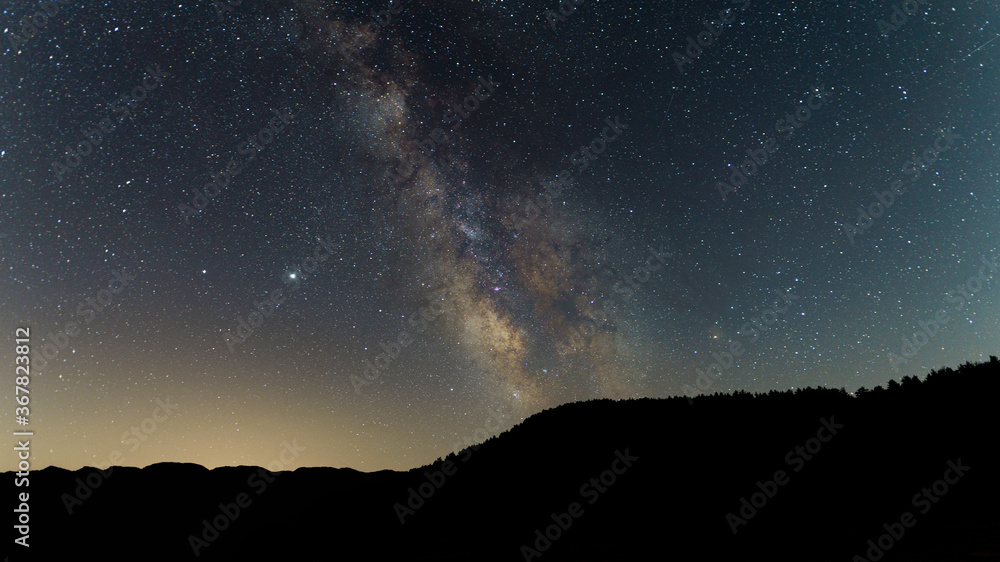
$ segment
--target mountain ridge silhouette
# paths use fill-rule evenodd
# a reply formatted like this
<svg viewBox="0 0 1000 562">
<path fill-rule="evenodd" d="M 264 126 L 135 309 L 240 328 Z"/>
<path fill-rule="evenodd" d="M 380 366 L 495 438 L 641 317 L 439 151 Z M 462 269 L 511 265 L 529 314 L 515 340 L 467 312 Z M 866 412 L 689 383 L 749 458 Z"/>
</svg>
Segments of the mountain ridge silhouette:
<svg viewBox="0 0 1000 562">
<path fill-rule="evenodd" d="M 378 560 L 650 560 L 675 559 L 874 560 L 866 554 L 891 529 L 900 534 L 877 560 L 1000 560 L 998 419 L 993 412 L 1000 387 L 1000 363 L 993 357 L 987 362 L 933 371 L 922 381 L 913 376 L 870 391 L 817 388 L 751 394 L 743 391 L 686 398 L 599 400 L 566 404 L 540 412 L 481 444 L 408 471 L 361 472 L 350 468 L 304 467 L 275 473 L 252 466 L 207 468 L 191 463 L 158 463 L 143 468 L 113 467 L 102 483 L 68 513 L 66 497 L 97 470 L 49 467 L 31 474 L 32 551 L 50 556 L 98 552 L 110 559 L 257 560 L 273 557 L 364 556 Z M 906 511 L 917 521 L 912 527 L 895 526 Z M 954 479 L 942 495 L 935 484 Z"/>
</svg>

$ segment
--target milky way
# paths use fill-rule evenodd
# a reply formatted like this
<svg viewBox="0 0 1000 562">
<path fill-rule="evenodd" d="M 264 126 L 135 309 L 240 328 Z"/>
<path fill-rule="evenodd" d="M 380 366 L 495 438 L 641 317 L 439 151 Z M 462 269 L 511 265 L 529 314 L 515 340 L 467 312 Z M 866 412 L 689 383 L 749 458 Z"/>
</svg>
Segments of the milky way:
<svg viewBox="0 0 1000 562">
<path fill-rule="evenodd" d="M 309 0 L 169 5 L 66 5 L 34 31 L 22 19 L 34 13 L 27 7 L 6 6 L 0 28 L 6 32 L 0 68 L 0 254 L 3 332 L 32 327 L 40 430 L 54 439 L 46 462 L 69 468 L 100 462 L 122 446 L 121 433 L 149 416 L 156 400 L 172 399 L 179 407 L 123 464 L 178 460 L 214 465 L 267 463 L 286 438 L 306 445 L 303 464 L 404 469 L 432 460 L 499 415 L 507 427 L 534 413 L 569 401 L 822 386 L 858 388 L 997 353 L 996 281 L 984 275 L 948 325 L 908 358 L 900 355 L 917 331 L 996 255 L 997 188 L 995 18 L 980 5 L 926 5 L 890 30 L 891 7 L 719 1 L 711 4 L 430 1 L 343 3 Z M 121 274 L 135 275 L 127 290 L 76 314 Z M 771 316 L 777 293 L 796 295 L 793 305 Z M 945 130 L 956 142 L 929 153 Z M 82 329 L 66 342 L 62 336 L 73 321 Z"/>
<path fill-rule="evenodd" d="M 357 134 L 370 142 L 368 155 L 387 166 L 381 197 L 395 199 L 395 206 L 413 252 L 434 286 L 447 284 L 454 309 L 446 328 L 465 345 L 479 367 L 475 373 L 499 401 L 508 400 L 523 414 L 572 399 L 572 388 L 591 388 L 587 393 L 618 398 L 635 395 L 637 389 L 614 364 L 617 354 L 615 321 L 603 314 L 598 330 L 593 301 L 603 290 L 599 269 L 603 253 L 599 243 L 587 235 L 585 212 L 552 207 L 552 197 L 541 198 L 547 214 L 534 202 L 550 183 L 570 189 L 566 175 L 471 174 L 464 152 L 471 150 L 462 130 L 463 121 L 476 119 L 479 108 L 509 94 L 510 84 L 488 75 L 452 92 L 433 92 L 433 106 L 423 111 L 411 105 L 423 61 L 419 55 L 393 47 L 390 40 L 373 32 L 369 22 L 338 18 L 332 14 L 314 17 L 303 32 L 312 38 L 298 44 L 313 67 L 340 68 L 333 81 L 344 110 L 359 114 Z M 392 52 L 388 70 L 372 62 L 381 53 Z M 328 81 L 318 81 L 316 88 L 332 88 Z M 588 372 L 583 381 L 573 373 Z"/>
</svg>

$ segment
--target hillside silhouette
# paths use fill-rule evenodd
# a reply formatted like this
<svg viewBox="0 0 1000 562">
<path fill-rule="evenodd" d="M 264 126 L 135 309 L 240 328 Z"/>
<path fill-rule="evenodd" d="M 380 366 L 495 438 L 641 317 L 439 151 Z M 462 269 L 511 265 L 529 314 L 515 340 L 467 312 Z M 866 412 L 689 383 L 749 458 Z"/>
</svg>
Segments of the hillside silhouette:
<svg viewBox="0 0 1000 562">
<path fill-rule="evenodd" d="M 207 468 L 190 464 L 160 463 L 143 469 L 115 467 L 91 495 L 67 510 L 67 497 L 97 469 L 68 470 L 49 468 L 31 474 L 31 556 L 39 560 L 71 555 L 106 560 L 658 560 L 898 560 L 915 561 L 1000 560 L 1000 493 L 998 463 L 1000 360 L 933 371 L 923 380 L 911 376 L 871 390 L 807 389 L 682 398 L 582 402 L 546 410 L 480 445 L 407 472 L 312 468 L 274 474 L 256 467 Z M 10 560 L 28 559 L 8 539 Z M 13 473 L 7 473 L 8 498 L 16 496 Z"/>
</svg>

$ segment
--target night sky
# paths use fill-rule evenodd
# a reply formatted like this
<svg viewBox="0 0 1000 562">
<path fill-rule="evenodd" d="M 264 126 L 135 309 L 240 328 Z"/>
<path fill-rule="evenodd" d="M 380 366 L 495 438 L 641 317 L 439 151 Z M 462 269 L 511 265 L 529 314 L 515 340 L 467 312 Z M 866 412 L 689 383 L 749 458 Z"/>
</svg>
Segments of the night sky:
<svg viewBox="0 0 1000 562">
<path fill-rule="evenodd" d="M 997 5 L 989 2 L 907 2 L 846 2 L 626 2 L 385 1 L 8 2 L 0 4 L 0 332 L 0 359 L 10 373 L 1 421 L 14 430 L 15 328 L 30 327 L 32 468 L 98 466 L 144 466 L 161 461 L 268 466 L 293 439 L 302 448 L 298 466 L 346 466 L 366 471 L 414 468 L 514 425 L 534 413 L 571 401 L 826 386 L 854 390 L 996 354 L 1000 337 L 998 282 L 1000 207 Z"/>
</svg>

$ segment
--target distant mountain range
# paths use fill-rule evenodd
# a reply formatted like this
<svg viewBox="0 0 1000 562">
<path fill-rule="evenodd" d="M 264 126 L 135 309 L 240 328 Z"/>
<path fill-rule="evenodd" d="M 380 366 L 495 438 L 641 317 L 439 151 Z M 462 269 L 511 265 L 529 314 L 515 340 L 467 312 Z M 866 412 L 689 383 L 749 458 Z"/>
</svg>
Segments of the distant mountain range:
<svg viewBox="0 0 1000 562">
<path fill-rule="evenodd" d="M 992 361 L 932 372 L 924 381 L 911 377 L 868 392 L 821 389 L 698 397 L 574 403 L 544 411 L 481 445 L 413 471 L 362 473 L 351 469 L 305 468 L 275 474 L 256 467 L 207 468 L 190 464 L 160 463 L 143 469 L 114 467 L 106 477 L 92 467 L 76 471 L 49 468 L 30 474 L 30 548 L 13 545 L 16 528 L 3 549 L 10 559 L 169 560 L 507 560 L 511 561 L 754 560 L 927 561 L 1000 560 L 1000 418 L 1000 361 Z M 6 473 L 8 505 L 16 505 L 15 473 Z"/>
</svg>

